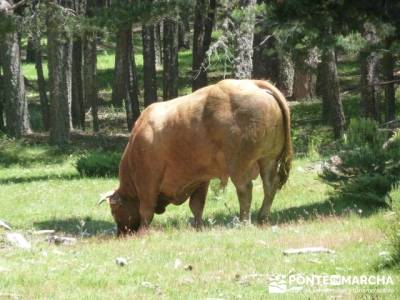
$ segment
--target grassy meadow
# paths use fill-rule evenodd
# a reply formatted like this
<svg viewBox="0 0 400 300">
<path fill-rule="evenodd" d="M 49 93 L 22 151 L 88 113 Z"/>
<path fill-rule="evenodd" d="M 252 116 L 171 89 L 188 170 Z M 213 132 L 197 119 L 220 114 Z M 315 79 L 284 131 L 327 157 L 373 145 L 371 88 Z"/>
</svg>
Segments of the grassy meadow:
<svg viewBox="0 0 400 300">
<path fill-rule="evenodd" d="M 113 235 L 114 223 L 108 207 L 96 205 L 100 194 L 116 187 L 118 182 L 116 178 L 87 178 L 79 176 L 74 165 L 81 154 L 105 148 L 121 153 L 127 135 L 124 125 L 124 113 L 109 106 L 113 69 L 113 51 L 104 49 L 98 57 L 100 94 L 103 100 L 101 112 L 101 139 L 88 131 L 73 137 L 73 144 L 66 149 L 59 149 L 46 145 L 39 134 L 20 141 L 0 137 L 0 219 L 11 225 L 14 231 L 22 233 L 32 244 L 32 250 L 19 249 L 10 245 L 5 238 L 6 231 L 0 227 L 0 299 L 325 299 L 400 299 L 400 270 L 384 268 L 389 246 L 384 233 L 386 227 L 390 225 L 391 211 L 383 208 L 372 208 L 356 202 L 329 202 L 330 187 L 318 179 L 321 162 L 333 153 L 334 146 L 330 130 L 318 120 L 320 104 L 317 100 L 292 104 L 293 122 L 293 134 L 296 156 L 289 181 L 276 197 L 272 207 L 271 224 L 262 227 L 255 225 L 244 226 L 238 222 L 238 203 L 233 186 L 229 183 L 225 190 L 218 189 L 218 183 L 214 181 L 209 192 L 204 214 L 205 226 L 202 231 L 195 231 L 190 224 L 192 218 L 187 202 L 181 206 L 168 206 L 165 215 L 156 215 L 148 234 L 119 240 Z M 387 286 L 361 286 L 361 292 L 354 291 L 354 286 L 330 286 L 331 291 L 312 291 L 307 286 L 299 293 L 269 294 L 270 279 L 276 276 L 293 274 L 313 275 L 333 274 L 346 276 L 375 275 L 390 275 L 394 282 L 385 294 L 378 291 Z M 344 61 L 339 65 L 344 88 L 357 85 L 357 71 L 355 63 Z M 190 53 L 183 51 L 180 55 L 181 94 L 189 92 L 190 66 Z M 45 235 L 38 235 L 36 231 L 52 229 L 60 236 L 76 237 L 77 241 L 71 245 L 56 245 L 47 241 Z M 283 255 L 285 248 L 320 246 L 332 249 L 334 253 Z M 35 89 L 35 73 L 33 65 L 25 64 L 24 74 L 31 83 L 29 90 L 30 104 L 34 111 L 37 104 L 37 93 Z M 359 115 L 357 95 L 349 94 L 343 99 L 347 116 Z M 252 211 L 255 218 L 263 196 L 261 181 L 254 182 Z M 141 79 L 142 57 L 138 53 L 136 61 Z M 121 267 L 115 263 L 118 257 L 126 258 L 127 264 Z M 40 128 L 40 120 L 35 114 L 32 121 L 35 128 Z M 400 200 L 400 191 L 396 190 L 391 195 L 393 199 Z M 115 142 L 112 138 L 117 133 L 122 134 L 122 141 Z M 213 81 L 224 75 L 216 72 Z"/>
</svg>

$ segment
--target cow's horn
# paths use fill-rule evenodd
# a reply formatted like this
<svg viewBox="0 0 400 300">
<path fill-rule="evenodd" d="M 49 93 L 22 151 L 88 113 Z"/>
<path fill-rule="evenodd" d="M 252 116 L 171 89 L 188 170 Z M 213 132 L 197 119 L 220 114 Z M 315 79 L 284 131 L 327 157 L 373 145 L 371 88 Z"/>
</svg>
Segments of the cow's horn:
<svg viewBox="0 0 400 300">
<path fill-rule="evenodd" d="M 114 195 L 115 191 L 110 191 L 105 193 L 104 193 L 100 195 L 100 199 L 97 204 L 100 205 L 104 202 L 106 201 L 108 202 L 111 196 L 112 197 Z"/>
</svg>

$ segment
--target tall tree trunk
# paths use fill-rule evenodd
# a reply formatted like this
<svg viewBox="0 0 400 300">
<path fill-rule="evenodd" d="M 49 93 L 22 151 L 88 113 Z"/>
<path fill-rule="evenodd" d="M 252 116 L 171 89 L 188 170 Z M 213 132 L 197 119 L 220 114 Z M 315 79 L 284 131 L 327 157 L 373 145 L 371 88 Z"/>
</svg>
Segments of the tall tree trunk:
<svg viewBox="0 0 400 300">
<path fill-rule="evenodd" d="M 178 24 L 172 20 L 166 19 L 163 24 L 163 97 L 164 101 L 174 98 L 178 96 L 178 81 L 179 77 L 178 66 Z"/>
<path fill-rule="evenodd" d="M 124 102 L 127 116 L 127 126 L 130 131 L 134 123 L 140 114 L 138 98 L 137 77 L 136 72 L 136 68 L 133 51 L 132 30 L 130 25 L 128 25 L 123 29 L 119 30 L 117 34 L 116 61 L 113 94 L 113 103 L 120 103 Z"/>
<path fill-rule="evenodd" d="M 1 64 L 2 66 L 1 59 L 1 54 L 0 57 L 0 132 L 4 132 L 5 131 L 4 114 L 4 95 L 3 78 Z"/>
<path fill-rule="evenodd" d="M 35 65 L 37 76 L 37 82 L 38 86 L 40 103 L 41 106 L 42 120 L 45 131 L 49 130 L 50 122 L 50 112 L 49 103 L 46 91 L 46 85 L 44 77 L 43 67 L 42 60 L 42 49 L 41 44 L 39 36 L 35 41 L 36 46 L 35 47 L 36 51 L 35 52 Z"/>
<path fill-rule="evenodd" d="M 377 52 L 372 49 L 379 43 L 379 41 L 374 24 L 369 23 L 365 23 L 363 29 L 363 35 L 367 42 L 366 48 L 361 50 L 359 55 L 360 63 L 360 70 L 361 100 L 362 107 L 364 116 L 379 121 L 380 117 L 378 98 L 378 89 L 379 77 L 378 79 L 379 56 Z"/>
<path fill-rule="evenodd" d="M 136 65 L 134 53 L 134 50 L 132 36 L 131 34 L 130 46 L 131 50 L 128 56 L 128 68 L 129 66 L 128 73 L 129 76 L 128 81 L 128 91 L 127 102 L 130 108 L 127 112 L 128 129 L 131 131 L 137 119 L 139 118 L 140 114 L 139 100 L 138 95 L 139 95 L 138 82 Z M 129 115 L 128 113 L 129 110 Z"/>
<path fill-rule="evenodd" d="M 3 102 L 4 100 L 2 95 L 2 91 L 0 91 L 0 132 L 4 132 L 5 130 L 5 126 L 3 112 L 4 111 L 3 106 Z M 1 84 L 0 86 L 1 88 Z"/>
<path fill-rule="evenodd" d="M 116 40 L 115 57 L 114 79 L 112 91 L 112 102 L 115 107 L 122 107 L 123 102 L 126 98 L 127 91 L 128 69 L 128 57 L 129 53 L 132 49 L 132 37 L 131 39 L 132 31 L 128 25 L 128 29 L 122 29 L 117 32 Z"/>
<path fill-rule="evenodd" d="M 295 100 L 308 99 L 313 96 L 313 82 L 312 73 L 310 68 L 307 64 L 306 61 L 308 57 L 302 54 L 295 55 L 294 77 L 293 88 L 293 93 L 292 98 Z"/>
<path fill-rule="evenodd" d="M 144 106 L 146 107 L 153 103 L 157 101 L 157 89 L 156 66 L 155 46 L 154 39 L 154 26 L 152 25 L 142 26 L 143 55 L 143 67 L 144 89 Z"/>
<path fill-rule="evenodd" d="M 234 28 L 235 42 L 234 75 L 236 79 L 247 79 L 251 78 L 253 67 L 253 42 L 254 34 L 255 16 L 254 7 L 256 3 L 256 0 L 239 0 L 239 5 L 243 12 L 243 19 L 237 20 Z"/>
<path fill-rule="evenodd" d="M 322 120 L 325 124 L 329 124 L 330 122 L 330 105 L 329 98 L 323 95 L 327 91 L 325 91 L 328 86 L 329 83 L 326 82 L 327 78 L 326 77 L 326 63 L 321 62 L 318 66 L 317 73 L 316 94 L 321 98 L 322 102 Z"/>
<path fill-rule="evenodd" d="M 208 81 L 207 76 L 207 72 L 204 66 L 206 57 L 206 53 L 210 47 L 211 41 L 212 30 L 214 25 L 216 9 L 216 0 L 205 1 L 207 0 L 197 0 L 196 2 L 194 26 L 193 43 L 192 73 L 193 74 L 192 89 L 194 91 L 202 87 L 206 86 Z"/>
<path fill-rule="evenodd" d="M 91 108 L 93 130 L 95 133 L 99 131 L 98 104 L 97 72 L 97 36 L 95 33 L 91 33 L 87 32 L 84 36 L 83 49 L 84 65 L 83 65 L 84 99 L 84 103 L 87 103 Z"/>
<path fill-rule="evenodd" d="M 190 49 L 189 40 L 189 23 L 187 19 L 187 17 L 184 17 L 178 25 L 179 26 L 178 31 L 179 29 L 178 38 L 178 45 L 179 49 Z"/>
<path fill-rule="evenodd" d="M 19 137 L 30 132 L 30 128 L 28 114 L 28 107 L 25 92 L 25 87 L 21 64 L 20 48 L 18 42 L 18 36 L 17 32 L 14 31 L 5 33 L 0 37 L 0 53 L 4 76 L 3 75 L 4 96 L 5 100 L 4 105 L 6 117 L 7 132 L 10 136 Z"/>
<path fill-rule="evenodd" d="M 47 13 L 48 56 L 49 79 L 50 101 L 50 110 L 51 114 L 50 121 L 50 143 L 61 146 L 69 143 L 70 131 L 72 127 L 71 116 L 71 105 L 72 97 L 71 86 L 72 58 L 72 39 L 70 34 L 64 24 L 65 20 L 63 20 L 59 11 L 52 11 L 60 9 L 55 7 L 51 9 L 49 7 Z"/>
<path fill-rule="evenodd" d="M 85 128 L 85 114 L 83 102 L 83 88 L 82 65 L 83 60 L 82 51 L 83 50 L 82 39 L 77 36 L 73 42 L 72 75 L 72 123 L 75 128 Z"/>
<path fill-rule="evenodd" d="M 329 122 L 332 124 L 335 138 L 340 138 L 343 134 L 345 126 L 345 118 L 341 99 L 340 94 L 340 89 L 338 75 L 337 70 L 335 50 L 332 48 L 326 49 L 323 52 L 321 64 L 322 64 L 321 69 L 324 75 L 324 85 L 322 98 L 324 103 L 329 103 Z"/>
<path fill-rule="evenodd" d="M 282 92 L 285 96 L 286 97 L 292 97 L 293 93 L 294 70 L 293 61 L 291 55 L 288 53 L 282 53 L 278 55 L 278 75 L 277 86 Z"/>
<path fill-rule="evenodd" d="M 273 82 L 278 82 L 278 54 L 279 53 L 275 52 L 271 54 L 267 54 L 267 50 L 274 51 L 276 42 L 273 38 L 268 36 L 268 32 L 256 27 L 255 29 L 253 45 L 253 77 L 258 78 L 267 79 Z"/>
<path fill-rule="evenodd" d="M 162 22 L 159 22 L 155 24 L 154 28 L 155 46 L 156 65 L 158 66 L 162 66 L 163 64 L 162 53 L 163 55 L 162 46 L 162 31 L 161 26 L 162 28 Z"/>
<path fill-rule="evenodd" d="M 387 38 L 385 42 L 385 51 L 383 55 L 382 62 L 382 69 L 383 73 L 384 81 L 394 81 L 394 66 L 395 64 L 393 55 L 390 49 L 393 41 L 392 38 Z M 384 86 L 385 96 L 385 105 L 386 109 L 385 112 L 385 121 L 388 122 L 395 120 L 396 118 L 395 88 L 394 83 L 389 83 Z"/>
<path fill-rule="evenodd" d="M 27 42 L 26 55 L 26 61 L 31 63 L 35 62 L 36 53 L 35 44 L 33 40 L 33 38 L 28 38 Z"/>
</svg>

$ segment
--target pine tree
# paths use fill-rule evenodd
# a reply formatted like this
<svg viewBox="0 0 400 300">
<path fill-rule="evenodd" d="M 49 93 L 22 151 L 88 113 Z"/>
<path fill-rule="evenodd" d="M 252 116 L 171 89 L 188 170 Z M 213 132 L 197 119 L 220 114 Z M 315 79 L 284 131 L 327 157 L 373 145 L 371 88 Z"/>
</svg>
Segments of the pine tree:
<svg viewBox="0 0 400 300">
<path fill-rule="evenodd" d="M 6 118 L 6 124 L 7 132 L 10 136 L 19 137 L 30 132 L 30 129 L 28 113 L 28 107 L 25 92 L 25 87 L 21 63 L 20 47 L 18 35 L 13 17 L 13 13 L 12 6 L 6 0 L 0 0 L 0 17 L 9 19 L 12 24 L 9 30 L 1 34 L 0 35 L 0 53 L 3 72 L 4 106 Z"/>
</svg>

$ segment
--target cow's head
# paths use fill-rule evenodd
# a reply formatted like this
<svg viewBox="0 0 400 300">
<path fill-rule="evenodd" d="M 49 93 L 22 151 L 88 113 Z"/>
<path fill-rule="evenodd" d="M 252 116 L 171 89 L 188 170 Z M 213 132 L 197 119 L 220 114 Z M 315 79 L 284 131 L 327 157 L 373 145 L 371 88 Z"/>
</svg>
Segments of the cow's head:
<svg viewBox="0 0 400 300">
<path fill-rule="evenodd" d="M 127 200 L 122 198 L 117 191 L 112 191 L 102 195 L 98 203 L 99 205 L 104 202 L 108 202 L 110 206 L 112 214 L 117 225 L 117 232 L 118 236 L 122 235 L 131 234 L 137 231 L 140 224 L 139 205 L 138 201 Z"/>
</svg>

